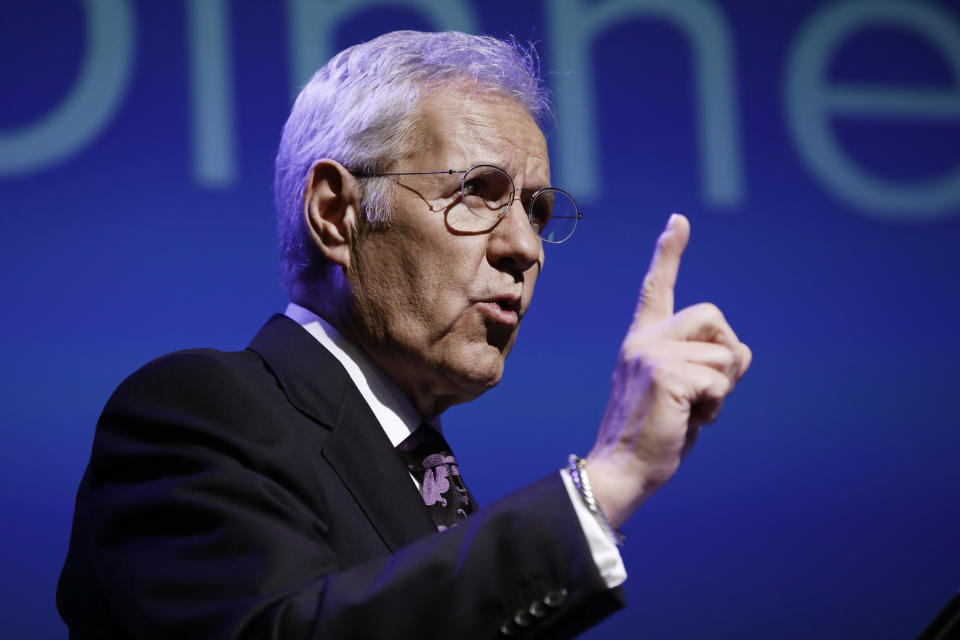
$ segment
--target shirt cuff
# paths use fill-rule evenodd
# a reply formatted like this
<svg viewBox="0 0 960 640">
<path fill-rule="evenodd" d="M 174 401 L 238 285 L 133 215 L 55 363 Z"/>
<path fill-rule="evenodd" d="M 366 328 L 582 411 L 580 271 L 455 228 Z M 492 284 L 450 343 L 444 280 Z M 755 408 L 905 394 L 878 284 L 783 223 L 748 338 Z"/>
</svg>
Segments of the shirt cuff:
<svg viewBox="0 0 960 640">
<path fill-rule="evenodd" d="M 596 518 L 588 509 L 573 482 L 568 470 L 562 469 L 560 473 L 590 549 L 593 560 L 608 588 L 613 588 L 622 584 L 627 578 L 626 570 L 617 546 L 607 533 L 603 530 Z"/>
</svg>

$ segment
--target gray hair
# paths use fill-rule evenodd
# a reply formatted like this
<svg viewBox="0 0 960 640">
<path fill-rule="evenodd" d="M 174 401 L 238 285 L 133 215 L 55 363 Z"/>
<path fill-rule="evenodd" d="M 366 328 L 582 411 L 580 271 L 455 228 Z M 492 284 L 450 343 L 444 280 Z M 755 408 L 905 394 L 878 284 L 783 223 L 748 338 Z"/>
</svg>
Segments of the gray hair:
<svg viewBox="0 0 960 640">
<path fill-rule="evenodd" d="M 477 91 L 494 91 L 517 101 L 543 127 L 551 113 L 535 49 L 512 41 L 455 32 L 428 33 L 413 31 L 395 31 L 343 50 L 318 70 L 300 92 L 284 127 L 276 160 L 275 191 L 284 285 L 293 301 L 306 299 L 309 288 L 323 282 L 327 269 L 326 260 L 313 243 L 303 217 L 305 182 L 314 162 L 327 157 L 354 171 L 381 172 L 390 170 L 395 159 L 413 151 L 415 129 L 412 125 L 421 95 L 427 90 L 456 80 L 471 80 Z M 364 179 L 363 204 L 367 221 L 386 221 L 389 210 L 388 178 Z"/>
</svg>

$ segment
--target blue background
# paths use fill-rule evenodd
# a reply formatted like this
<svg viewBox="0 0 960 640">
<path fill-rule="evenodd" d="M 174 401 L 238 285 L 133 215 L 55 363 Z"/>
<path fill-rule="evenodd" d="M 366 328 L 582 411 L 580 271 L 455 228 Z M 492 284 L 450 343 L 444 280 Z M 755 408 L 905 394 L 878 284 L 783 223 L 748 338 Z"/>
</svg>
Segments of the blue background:
<svg viewBox="0 0 960 640">
<path fill-rule="evenodd" d="M 587 453 L 606 404 L 610 373 L 658 232 L 671 211 L 686 212 L 694 228 L 676 291 L 678 307 L 705 300 L 716 302 L 755 355 L 753 367 L 678 473 L 626 526 L 627 608 L 586 635 L 591 638 L 914 637 L 960 587 L 960 436 L 957 426 L 960 191 L 960 53 L 937 45 L 929 32 L 896 20 L 849 26 L 829 59 L 823 82 L 888 88 L 893 94 L 890 113 L 860 107 L 823 120 L 846 155 L 881 186 L 907 194 L 897 207 L 855 198 L 850 180 L 828 169 L 828 157 L 802 151 L 790 114 L 793 55 L 799 46 L 819 47 L 814 27 L 850 7 L 870 14 L 909 5 L 934 12 L 947 35 L 960 33 L 960 7 L 956 2 L 730 1 L 665 3 L 722 26 L 730 47 L 713 52 L 730 61 L 734 149 L 720 159 L 740 167 L 727 198 L 709 192 L 702 167 L 704 131 L 696 119 L 706 96 L 698 89 L 690 29 L 638 11 L 656 1 L 459 1 L 477 31 L 538 41 L 551 85 L 592 78 L 589 109 L 574 113 L 557 94 L 557 128 L 548 135 L 556 153 L 555 184 L 577 186 L 585 218 L 571 242 L 548 249 L 546 268 L 502 384 L 476 402 L 449 410 L 445 427 L 477 498 L 484 504 L 563 465 L 569 452 Z M 37 123 L 66 99 L 91 48 L 90 16 L 99 11 L 130 18 L 129 76 L 100 128 L 72 122 L 95 131 L 69 152 L 51 153 L 26 168 L 9 148 L 0 155 L 0 212 L 3 222 L 2 431 L 0 615 L 8 638 L 66 638 L 54 606 L 55 584 L 66 553 L 75 489 L 87 460 L 98 413 L 114 387 L 135 368 L 165 352 L 199 345 L 241 350 L 269 315 L 283 309 L 271 194 L 273 154 L 296 86 L 290 19 L 296 2 L 4 0 L 0 9 L 0 143 Z M 445 3 L 410 1 L 349 10 L 331 25 L 334 50 L 394 28 L 445 28 L 426 7 Z M 226 110 L 229 168 L 207 175 L 197 166 L 198 130 L 191 104 L 222 89 Z M 587 55 L 578 69 L 557 67 L 558 52 L 578 36 L 558 28 L 556 18 L 606 8 L 625 12 L 588 38 Z M 222 39 L 200 29 L 203 41 L 223 43 L 219 82 L 192 89 L 199 58 L 188 28 L 204 11 L 224 17 Z M 582 168 L 590 149 L 570 147 L 564 126 L 576 126 L 596 149 L 595 176 Z M 946 96 L 939 107 L 909 101 L 913 89 Z M 955 194 L 932 204 L 924 189 L 937 180 Z"/>
</svg>

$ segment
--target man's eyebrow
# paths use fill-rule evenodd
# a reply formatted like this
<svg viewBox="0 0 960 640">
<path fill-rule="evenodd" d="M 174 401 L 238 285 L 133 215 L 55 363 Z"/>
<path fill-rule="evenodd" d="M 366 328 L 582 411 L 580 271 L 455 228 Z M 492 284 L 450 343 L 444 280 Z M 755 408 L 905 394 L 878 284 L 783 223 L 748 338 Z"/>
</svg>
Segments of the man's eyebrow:
<svg viewBox="0 0 960 640">
<path fill-rule="evenodd" d="M 527 184 L 532 186 L 527 186 L 517 187 L 518 190 L 523 191 L 537 191 L 541 189 L 547 189 L 553 186 L 550 182 L 550 180 L 543 181 L 537 180 L 530 180 Z"/>
<path fill-rule="evenodd" d="M 522 187 L 518 186 L 517 189 L 519 191 L 534 192 L 543 189 L 549 188 L 552 186 L 550 180 L 543 181 L 537 180 L 530 180 Z"/>
<path fill-rule="evenodd" d="M 485 165 L 494 166 L 501 169 L 506 172 L 516 184 L 517 176 L 520 172 L 516 165 L 509 161 L 505 161 L 502 157 L 498 159 L 474 159 L 470 167 Z M 526 190 L 532 188 L 533 190 L 545 188 L 551 186 L 547 180 L 545 184 L 537 184 L 541 181 L 531 180 L 528 181 L 538 186 L 530 187 L 525 186 L 521 189 Z"/>
</svg>

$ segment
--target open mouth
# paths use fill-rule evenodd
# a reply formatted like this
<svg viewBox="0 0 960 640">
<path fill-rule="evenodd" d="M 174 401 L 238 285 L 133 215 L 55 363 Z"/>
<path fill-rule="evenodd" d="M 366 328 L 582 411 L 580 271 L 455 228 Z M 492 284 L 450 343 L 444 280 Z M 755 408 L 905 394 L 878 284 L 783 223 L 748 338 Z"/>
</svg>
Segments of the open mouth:
<svg viewBox="0 0 960 640">
<path fill-rule="evenodd" d="M 487 318 L 497 323 L 513 327 L 517 326 L 519 322 L 520 299 L 511 297 L 504 296 L 478 302 L 477 305 L 484 313 Z"/>
<path fill-rule="evenodd" d="M 519 297 L 513 297 L 503 296 L 490 300 L 506 311 L 510 311 L 515 313 L 519 313 L 521 301 Z"/>
</svg>

